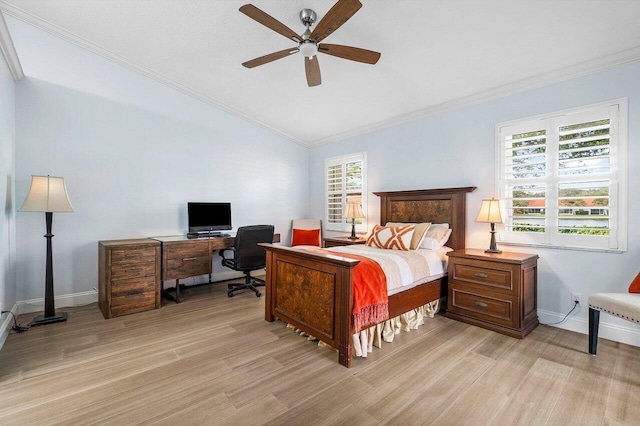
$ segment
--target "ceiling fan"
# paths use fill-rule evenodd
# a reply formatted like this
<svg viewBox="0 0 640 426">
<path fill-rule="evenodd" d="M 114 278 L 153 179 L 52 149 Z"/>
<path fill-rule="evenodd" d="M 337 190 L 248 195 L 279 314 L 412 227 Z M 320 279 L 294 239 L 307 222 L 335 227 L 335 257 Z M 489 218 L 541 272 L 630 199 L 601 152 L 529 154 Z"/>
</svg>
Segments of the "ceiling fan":
<svg viewBox="0 0 640 426">
<path fill-rule="evenodd" d="M 368 64 L 375 64 L 380 57 L 380 53 L 364 49 L 349 46 L 320 43 L 353 16 L 363 5 L 357 0 L 339 0 L 318 23 L 311 32 L 311 27 L 317 19 L 316 13 L 310 9 L 303 9 L 300 13 L 301 22 L 306 26 L 306 30 L 302 35 L 298 35 L 292 30 L 274 18 L 251 4 L 242 5 L 239 10 L 249 17 L 298 44 L 296 48 L 291 48 L 268 54 L 243 63 L 242 65 L 248 68 L 259 66 L 291 55 L 300 52 L 305 58 L 305 69 L 308 87 L 321 85 L 321 76 L 317 56 L 317 52 Z"/>
</svg>

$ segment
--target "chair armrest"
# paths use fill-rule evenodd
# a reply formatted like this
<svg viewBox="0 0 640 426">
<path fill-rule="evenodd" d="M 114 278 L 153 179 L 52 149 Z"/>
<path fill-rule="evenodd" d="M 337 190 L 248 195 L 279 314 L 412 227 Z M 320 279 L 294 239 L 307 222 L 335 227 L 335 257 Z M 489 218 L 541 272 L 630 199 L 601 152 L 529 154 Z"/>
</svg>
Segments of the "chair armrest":
<svg viewBox="0 0 640 426">
<path fill-rule="evenodd" d="M 235 249 L 233 248 L 227 248 L 219 250 L 219 254 L 223 259 L 227 259 L 224 254 L 226 252 L 232 252 L 233 256 L 229 259 L 234 259 L 235 257 Z"/>
</svg>

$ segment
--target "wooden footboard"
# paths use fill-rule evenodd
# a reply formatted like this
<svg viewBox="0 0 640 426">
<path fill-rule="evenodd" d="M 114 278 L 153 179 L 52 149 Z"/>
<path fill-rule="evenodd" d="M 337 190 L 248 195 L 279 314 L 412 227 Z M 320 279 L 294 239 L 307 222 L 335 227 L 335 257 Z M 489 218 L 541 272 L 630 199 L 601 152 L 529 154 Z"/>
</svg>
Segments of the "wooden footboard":
<svg viewBox="0 0 640 426">
<path fill-rule="evenodd" d="M 269 244 L 260 244 L 266 249 L 267 269 L 265 296 L 265 320 L 273 321 L 275 317 L 296 327 L 337 349 L 339 354 L 339 362 L 343 365 L 350 367 L 352 357 L 353 303 L 353 269 L 360 261 L 341 257 L 309 252 L 299 249 Z"/>
</svg>

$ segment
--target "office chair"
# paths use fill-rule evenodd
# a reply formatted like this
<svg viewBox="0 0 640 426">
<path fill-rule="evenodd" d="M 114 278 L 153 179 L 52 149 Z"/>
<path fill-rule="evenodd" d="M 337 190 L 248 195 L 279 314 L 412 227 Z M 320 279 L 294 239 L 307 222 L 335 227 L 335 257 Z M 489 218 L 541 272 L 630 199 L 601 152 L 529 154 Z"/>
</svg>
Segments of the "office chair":
<svg viewBox="0 0 640 426">
<path fill-rule="evenodd" d="M 249 226 L 239 227 L 235 239 L 234 247 L 229 249 L 223 249 L 219 253 L 222 258 L 222 265 L 245 274 L 245 282 L 240 284 L 228 284 L 228 297 L 233 297 L 234 292 L 244 289 L 249 289 L 255 292 L 257 298 L 262 295 L 255 286 L 265 286 L 265 281 L 251 276 L 249 272 L 261 269 L 266 268 L 266 254 L 264 248 L 258 246 L 258 243 L 273 243 L 274 225 L 255 225 Z M 225 257 L 226 252 L 232 252 L 234 257 L 230 258 Z"/>
</svg>

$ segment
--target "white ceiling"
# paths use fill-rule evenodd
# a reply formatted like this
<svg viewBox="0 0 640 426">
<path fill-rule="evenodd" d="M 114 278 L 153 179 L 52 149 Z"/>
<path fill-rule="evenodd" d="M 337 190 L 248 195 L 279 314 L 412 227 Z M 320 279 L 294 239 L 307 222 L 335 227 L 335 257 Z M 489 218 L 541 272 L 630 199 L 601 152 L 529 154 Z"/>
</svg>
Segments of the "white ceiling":
<svg viewBox="0 0 640 426">
<path fill-rule="evenodd" d="M 297 54 L 249 70 L 240 63 L 296 44 L 237 11 L 247 0 L 0 0 L 2 11 L 66 39 L 304 145 L 310 146 L 331 142 L 433 113 L 543 85 L 609 66 L 640 59 L 640 0 L 482 0 L 361 0 L 363 6 L 350 20 L 323 41 L 374 50 L 382 53 L 377 65 L 368 65 L 322 54 L 318 57 L 322 74 L 322 86 L 307 88 L 302 55 Z M 297 15 L 302 8 L 312 8 L 321 20 L 336 0 L 249 0 L 256 6 L 300 34 L 305 30 Z"/>
</svg>

